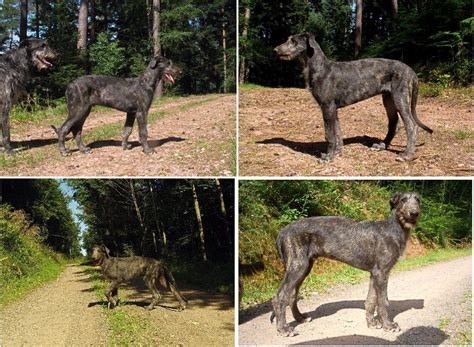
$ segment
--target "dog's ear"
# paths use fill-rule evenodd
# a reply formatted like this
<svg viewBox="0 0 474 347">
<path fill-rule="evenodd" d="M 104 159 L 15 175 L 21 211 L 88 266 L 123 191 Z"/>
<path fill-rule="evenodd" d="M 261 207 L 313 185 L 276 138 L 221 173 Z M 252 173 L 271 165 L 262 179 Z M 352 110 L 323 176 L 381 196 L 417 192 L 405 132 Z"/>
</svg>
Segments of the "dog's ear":
<svg viewBox="0 0 474 347">
<path fill-rule="evenodd" d="M 160 61 L 161 57 L 162 56 L 154 56 L 150 62 L 149 66 L 150 66 L 151 69 L 156 69 Z"/>
<path fill-rule="evenodd" d="M 312 41 L 314 41 L 314 35 L 311 33 L 307 32 L 306 34 L 305 32 L 306 42 L 306 53 L 308 58 L 311 58 L 314 54 L 314 50 L 313 46 Z"/>
<path fill-rule="evenodd" d="M 102 245 L 101 248 L 104 253 L 106 256 L 106 258 L 109 258 L 110 256 L 110 250 L 104 245 Z"/>
<path fill-rule="evenodd" d="M 392 211 L 398 205 L 400 197 L 403 194 L 399 192 L 397 192 L 393 194 L 390 200 L 390 205 Z"/>
<path fill-rule="evenodd" d="M 19 45 L 19 48 L 21 48 L 30 46 L 30 42 L 28 38 L 23 40 L 22 40 Z"/>
</svg>

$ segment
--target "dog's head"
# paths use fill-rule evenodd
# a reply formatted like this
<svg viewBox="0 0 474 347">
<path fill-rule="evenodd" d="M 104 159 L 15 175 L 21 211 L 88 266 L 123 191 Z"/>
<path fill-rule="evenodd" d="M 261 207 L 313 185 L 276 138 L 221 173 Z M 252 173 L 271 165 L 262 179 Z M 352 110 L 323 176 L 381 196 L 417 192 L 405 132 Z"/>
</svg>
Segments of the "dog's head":
<svg viewBox="0 0 474 347">
<path fill-rule="evenodd" d="M 105 259 L 109 258 L 110 256 L 110 250 L 104 245 L 97 246 L 99 245 L 97 245 L 92 248 L 92 252 L 91 257 L 93 259 L 94 265 L 101 265 Z"/>
<path fill-rule="evenodd" d="M 160 78 L 169 83 L 174 84 L 175 82 L 175 78 L 179 75 L 180 71 L 178 67 L 174 65 L 172 61 L 160 55 L 153 57 L 149 65 L 149 69 L 158 69 L 159 74 Z"/>
<path fill-rule="evenodd" d="M 38 71 L 52 69 L 54 65 L 52 63 L 57 57 L 56 52 L 51 48 L 46 40 L 40 39 L 32 38 L 24 40 L 20 45 L 20 48 L 26 48 L 29 57 L 34 65 Z"/>
<path fill-rule="evenodd" d="M 391 210 L 395 210 L 396 215 L 401 225 L 406 229 L 410 229 L 415 227 L 418 220 L 421 208 L 421 203 L 419 194 L 412 192 L 397 192 L 392 195 L 390 202 Z"/>
<path fill-rule="evenodd" d="M 292 60 L 298 57 L 306 56 L 307 58 L 311 58 L 314 53 L 314 49 L 316 42 L 313 34 L 309 33 L 303 33 L 289 36 L 286 42 L 274 48 L 275 52 L 281 60 Z"/>
</svg>

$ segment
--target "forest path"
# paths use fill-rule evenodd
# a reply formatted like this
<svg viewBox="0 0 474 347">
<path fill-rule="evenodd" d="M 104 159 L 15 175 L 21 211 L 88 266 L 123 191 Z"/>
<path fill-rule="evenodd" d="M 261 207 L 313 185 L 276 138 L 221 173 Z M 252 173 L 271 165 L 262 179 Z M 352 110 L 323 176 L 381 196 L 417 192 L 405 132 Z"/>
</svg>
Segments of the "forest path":
<svg viewBox="0 0 474 347">
<path fill-rule="evenodd" d="M 90 286 L 88 275 L 79 266 L 69 265 L 56 281 L 51 282 L 35 290 L 24 299 L 7 307 L 2 313 L 1 346 L 76 346 L 105 345 L 108 333 L 105 322 L 105 317 L 100 306 L 87 307 L 89 303 L 94 301 L 96 297 Z"/>
<path fill-rule="evenodd" d="M 236 96 L 229 94 L 210 94 L 204 95 L 174 98 L 165 98 L 152 105 L 149 112 L 148 133 L 148 142 L 155 151 L 153 155 L 144 155 L 138 141 L 137 123 L 130 138 L 133 149 L 124 152 L 121 147 L 121 135 L 125 117 L 123 112 L 102 108 L 92 112 L 85 123 L 83 134 L 85 143 L 93 149 L 91 154 L 83 154 L 78 152 L 74 141 L 67 141 L 66 146 L 74 151 L 70 156 L 64 157 L 58 152 L 57 137 L 48 124 L 61 125 L 67 115 L 56 116 L 24 124 L 12 124 L 12 139 L 15 148 L 24 148 L 11 157 L 0 154 L 0 173 L 5 176 L 31 176 L 54 177 L 89 176 L 230 176 L 234 168 L 235 124 Z"/>
<path fill-rule="evenodd" d="M 389 316 L 399 324 L 402 330 L 398 334 L 367 328 L 365 319 L 364 304 L 368 289 L 368 281 L 355 285 L 344 285 L 333 288 L 328 294 L 314 295 L 297 303 L 301 311 L 308 314 L 313 319 L 310 323 L 296 324 L 288 308 L 287 313 L 287 320 L 295 329 L 299 335 L 292 337 L 284 337 L 277 335 L 275 324 L 270 324 L 271 306 L 268 302 L 241 314 L 241 323 L 239 327 L 239 343 L 244 346 L 257 344 L 276 345 L 311 344 L 316 345 L 363 344 L 367 345 L 376 344 L 382 345 L 393 344 L 454 344 L 460 336 L 453 336 L 453 341 L 445 331 L 471 331 L 471 324 L 468 318 L 471 314 L 472 257 L 469 256 L 416 269 L 392 274 L 388 281 Z"/>
<path fill-rule="evenodd" d="M 405 128 L 401 128 L 388 151 L 373 151 L 369 148 L 376 139 L 383 140 L 387 132 L 388 122 L 382 99 L 380 95 L 338 110 L 345 145 L 342 154 L 329 163 L 320 164 L 317 159 L 327 148 L 321 111 L 311 94 L 306 89 L 286 88 L 265 88 L 253 90 L 244 90 L 239 93 L 239 157 L 240 175 L 247 176 L 423 176 L 467 176 L 473 173 L 474 163 L 472 157 L 473 125 L 472 103 L 459 96 L 430 98 L 422 96 L 418 97 L 417 115 L 424 124 L 433 129 L 434 133 L 430 135 L 422 129 L 418 129 L 417 157 L 414 161 L 400 163 L 396 159 L 397 154 L 405 149 L 406 143 Z"/>
<path fill-rule="evenodd" d="M 69 265 L 57 280 L 35 290 L 24 299 L 7 307 L 2 313 L 2 321 L 0 346 L 80 346 L 116 344 L 134 344 L 170 346 L 234 346 L 234 311 L 233 298 L 227 295 L 208 292 L 193 288 L 179 288 L 181 293 L 188 299 L 188 307 L 180 312 L 176 310 L 177 302 L 170 292 L 161 290 L 162 298 L 158 306 L 152 312 L 143 308 L 150 303 L 151 294 L 143 285 L 142 280 L 119 288 L 120 305 L 105 315 L 103 307 L 105 300 L 98 300 L 89 270 L 81 266 Z M 122 333 L 120 324 L 125 325 Z"/>
</svg>

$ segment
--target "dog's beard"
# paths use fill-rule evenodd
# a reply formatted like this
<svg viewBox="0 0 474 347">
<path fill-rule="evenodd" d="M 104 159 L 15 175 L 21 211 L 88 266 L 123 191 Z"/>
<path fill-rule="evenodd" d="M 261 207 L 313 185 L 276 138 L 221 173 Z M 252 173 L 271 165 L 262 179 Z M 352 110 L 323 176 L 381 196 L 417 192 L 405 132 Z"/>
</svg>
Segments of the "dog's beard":
<svg viewBox="0 0 474 347">
<path fill-rule="evenodd" d="M 398 219 L 400 223 L 404 229 L 412 229 L 416 227 L 417 220 L 410 220 L 402 215 L 397 213 Z"/>
</svg>

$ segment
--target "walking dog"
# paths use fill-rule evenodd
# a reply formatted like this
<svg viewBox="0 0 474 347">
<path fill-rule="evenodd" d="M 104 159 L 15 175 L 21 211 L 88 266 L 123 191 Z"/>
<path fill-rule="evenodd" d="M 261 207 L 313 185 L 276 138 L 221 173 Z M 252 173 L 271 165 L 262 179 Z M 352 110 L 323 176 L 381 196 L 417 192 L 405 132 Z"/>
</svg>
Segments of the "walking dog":
<svg viewBox="0 0 474 347">
<path fill-rule="evenodd" d="M 38 71 L 51 69 L 53 65 L 52 61 L 56 58 L 56 52 L 48 45 L 47 41 L 40 39 L 27 39 L 20 44 L 19 48 L 11 50 L 5 54 L 0 56 L 0 117 L 2 133 L 2 144 L 4 151 L 8 154 L 13 154 L 10 138 L 10 119 L 9 114 L 12 107 L 19 95 L 24 92 L 27 83 L 30 76 L 30 70 L 35 67 Z"/>
<path fill-rule="evenodd" d="M 179 303 L 179 310 L 185 310 L 187 303 L 187 299 L 182 296 L 176 287 L 176 283 L 170 271 L 162 264 L 157 260 L 150 258 L 137 256 L 129 257 L 111 257 L 108 247 L 103 246 L 94 246 L 92 252 L 91 257 L 95 262 L 95 264 L 101 266 L 101 271 L 104 277 L 111 282 L 105 292 L 110 308 L 117 306 L 118 302 L 118 286 L 135 278 L 143 276 L 143 279 L 147 287 L 152 293 L 152 301 L 146 308 L 150 311 L 160 301 L 160 294 L 156 287 L 158 280 L 163 287 L 170 290 Z"/>
<path fill-rule="evenodd" d="M 418 91 L 418 82 L 416 74 L 410 67 L 399 61 L 379 58 L 358 60 L 347 62 L 335 62 L 327 59 L 316 41 L 313 34 L 307 33 L 290 36 L 287 41 L 274 49 L 281 60 L 292 60 L 298 57 L 304 67 L 304 74 L 312 94 L 319 105 L 323 115 L 326 139 L 328 143 L 328 152 L 321 156 L 322 161 L 329 161 L 342 152 L 343 140 L 337 113 L 337 109 L 366 99 L 382 93 L 383 102 L 389 121 L 388 132 L 383 142 L 376 143 L 371 147 L 375 150 L 383 150 L 388 148 L 398 129 L 398 113 L 402 119 L 407 133 L 407 145 L 405 151 L 397 156 L 397 161 L 409 161 L 415 158 L 417 131 L 417 125 L 429 133 L 434 132 L 419 120 L 416 113 L 416 107 Z"/>
<path fill-rule="evenodd" d="M 285 268 L 285 275 L 277 294 L 272 298 L 273 310 L 271 321 L 276 317 L 277 332 L 287 336 L 294 336 L 294 330 L 286 322 L 286 307 L 289 305 L 296 322 L 310 321 L 309 317 L 301 313 L 297 306 L 297 299 L 300 286 L 311 270 L 314 262 L 319 257 L 324 257 L 340 261 L 362 270 L 370 272 L 370 283 L 368 295 L 365 304 L 367 324 L 369 328 L 382 328 L 388 331 L 400 331 L 397 323 L 390 321 L 387 310 L 389 303 L 387 295 L 387 288 L 389 273 L 405 249 L 410 230 L 415 227 L 420 211 L 420 198 L 417 193 L 407 192 L 397 192 L 390 198 L 391 216 L 385 220 L 379 221 L 363 221 L 359 222 L 343 217 L 311 217 L 293 222 L 281 230 L 276 241 L 276 245 Z"/>
<path fill-rule="evenodd" d="M 131 148 L 128 141 L 136 117 L 138 123 L 139 131 L 139 140 L 142 146 L 144 153 L 149 154 L 155 151 L 147 143 L 147 119 L 156 86 L 162 80 L 174 83 L 179 70 L 169 59 L 161 56 L 155 56 L 149 64 L 143 75 L 135 78 L 120 78 L 111 76 L 95 75 L 84 76 L 71 83 L 66 89 L 66 98 L 68 109 L 68 118 L 58 129 L 52 126 L 59 139 L 59 149 L 62 155 L 67 155 L 71 152 L 65 148 L 65 137 L 72 131 L 74 137 L 79 150 L 83 153 L 89 153 L 91 149 L 82 142 L 82 131 L 84 123 L 90 113 L 92 106 L 99 105 L 110 107 L 127 113 L 122 140 L 122 148 L 126 150 Z"/>
</svg>

